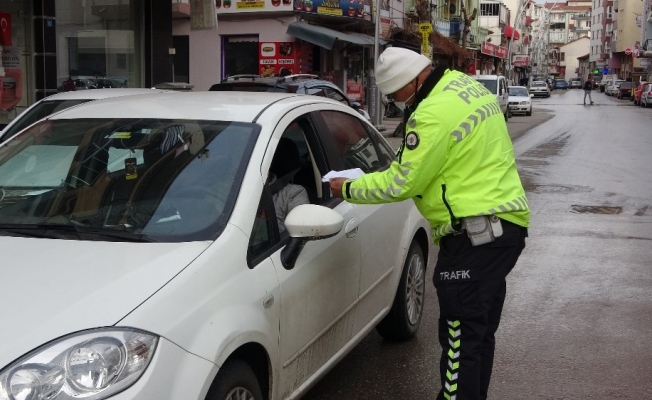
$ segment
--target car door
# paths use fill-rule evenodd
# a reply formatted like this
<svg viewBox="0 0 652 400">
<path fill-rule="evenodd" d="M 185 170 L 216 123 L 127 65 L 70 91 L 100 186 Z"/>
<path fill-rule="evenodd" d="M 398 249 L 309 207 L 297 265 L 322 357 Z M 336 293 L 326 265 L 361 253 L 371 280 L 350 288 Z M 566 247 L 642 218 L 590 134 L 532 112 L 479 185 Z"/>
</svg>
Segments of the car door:
<svg viewBox="0 0 652 400">
<path fill-rule="evenodd" d="M 357 308 L 354 329 L 354 333 L 359 331 L 369 324 L 393 299 L 392 272 L 401 267 L 397 261 L 401 243 L 405 236 L 404 228 L 409 209 L 413 204 L 412 200 L 395 203 L 372 205 L 356 205 L 355 209 L 359 220 L 358 234 L 361 247 L 361 262 L 359 295 L 360 299 Z M 394 158 L 394 152 L 379 137 L 378 133 L 357 117 L 347 113 L 333 110 L 320 112 L 323 122 L 320 132 L 326 141 L 331 141 L 333 150 L 328 153 L 329 164 L 336 170 L 359 168 L 368 173 L 379 171 L 388 167 Z"/>
<path fill-rule="evenodd" d="M 276 127 L 261 167 L 261 175 L 266 178 L 282 137 L 294 141 L 299 151 L 300 164 L 291 184 L 305 187 L 310 193 L 311 202 L 331 208 L 344 217 L 344 229 L 335 237 L 307 242 L 292 269 L 288 270 L 283 267 L 280 254 L 290 238 L 279 232 L 278 223 L 273 224 L 272 232 L 279 242 L 267 253 L 277 270 L 280 286 L 281 313 L 279 327 L 280 332 L 279 351 L 281 366 L 279 373 L 278 398 L 284 398 L 295 390 L 329 360 L 351 339 L 354 314 L 358 293 L 360 270 L 360 239 L 357 233 L 358 220 L 354 207 L 350 204 L 332 198 L 320 178 L 327 170 L 323 148 L 316 133 L 311 116 L 308 112 L 294 111 L 284 116 Z M 275 203 L 268 184 L 266 196 L 268 206 L 265 215 L 276 215 L 269 205 Z"/>
<path fill-rule="evenodd" d="M 499 101 L 501 109 L 505 114 L 507 110 L 508 100 L 508 92 L 505 78 L 503 77 L 499 77 L 498 79 L 499 95 Z"/>
</svg>

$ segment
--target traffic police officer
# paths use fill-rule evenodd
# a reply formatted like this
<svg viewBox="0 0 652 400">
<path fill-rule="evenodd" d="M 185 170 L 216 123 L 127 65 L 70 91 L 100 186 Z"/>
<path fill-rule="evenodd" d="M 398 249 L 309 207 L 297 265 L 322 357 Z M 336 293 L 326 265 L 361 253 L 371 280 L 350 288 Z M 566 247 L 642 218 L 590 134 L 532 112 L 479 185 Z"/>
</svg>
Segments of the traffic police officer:
<svg viewBox="0 0 652 400">
<path fill-rule="evenodd" d="M 433 278 L 439 301 L 439 340 L 443 350 L 440 361 L 441 389 L 437 398 L 451 400 L 486 399 L 492 370 L 495 345 L 494 335 L 498 327 L 506 292 L 506 276 L 513 268 L 525 245 L 530 214 L 528 203 L 516 168 L 513 148 L 502 112 L 494 95 L 474 79 L 462 73 L 441 67 L 432 68 L 429 58 L 407 49 L 390 47 L 380 55 L 375 72 L 377 85 L 381 92 L 408 106 L 404 115 L 406 130 L 397 158 L 386 171 L 367 174 L 355 180 L 337 178 L 330 181 L 332 193 L 352 203 L 371 204 L 393 202 L 412 199 L 422 214 L 431 224 L 434 240 L 440 247 Z"/>
</svg>

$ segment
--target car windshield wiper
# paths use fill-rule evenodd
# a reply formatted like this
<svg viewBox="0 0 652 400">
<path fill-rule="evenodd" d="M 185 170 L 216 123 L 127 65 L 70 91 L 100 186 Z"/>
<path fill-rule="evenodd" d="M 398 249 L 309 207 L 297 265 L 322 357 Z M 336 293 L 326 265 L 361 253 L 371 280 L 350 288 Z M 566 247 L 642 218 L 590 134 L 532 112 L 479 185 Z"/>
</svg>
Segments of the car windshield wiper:
<svg viewBox="0 0 652 400">
<path fill-rule="evenodd" d="M 158 242 L 142 233 L 135 233 L 127 231 L 112 229 L 88 227 L 80 225 L 37 223 L 35 224 L 0 224 L 0 232 L 16 233 L 22 236 L 44 238 L 69 239 L 68 235 L 72 234 L 83 240 L 90 236 L 94 238 L 109 238 L 132 242 Z"/>
</svg>

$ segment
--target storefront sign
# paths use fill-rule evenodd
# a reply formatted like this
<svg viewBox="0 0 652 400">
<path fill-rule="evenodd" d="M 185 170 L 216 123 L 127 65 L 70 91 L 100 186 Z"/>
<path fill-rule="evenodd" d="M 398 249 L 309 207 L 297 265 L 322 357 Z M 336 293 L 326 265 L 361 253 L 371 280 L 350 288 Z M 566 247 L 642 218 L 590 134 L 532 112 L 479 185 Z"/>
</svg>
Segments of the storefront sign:
<svg viewBox="0 0 652 400">
<path fill-rule="evenodd" d="M 598 68 L 602 68 L 606 66 L 606 60 L 604 59 L 599 59 L 596 61 L 596 65 Z"/>
<path fill-rule="evenodd" d="M 514 55 L 512 58 L 512 65 L 516 67 L 525 67 L 529 65 L 529 57 L 524 55 Z"/>
<path fill-rule="evenodd" d="M 357 18 L 361 18 L 365 16 L 364 5 L 364 0 L 294 0 L 294 10 L 325 15 L 340 16 L 344 16 Z"/>
<path fill-rule="evenodd" d="M 418 26 L 419 32 L 421 35 L 422 40 L 421 43 L 421 54 L 431 58 L 432 50 L 430 40 L 430 36 L 432 32 L 433 28 L 431 23 L 420 23 Z"/>
<path fill-rule="evenodd" d="M 283 75 L 293 74 L 297 73 L 297 66 L 295 46 L 295 42 L 261 42 L 259 45 L 259 75 L 266 77 L 280 76 L 282 71 L 285 70 Z"/>
<path fill-rule="evenodd" d="M 217 14 L 226 14 L 233 13 L 269 11 L 292 11 L 292 0 L 214 0 Z"/>
<path fill-rule="evenodd" d="M 190 24 L 191 30 L 212 30 L 217 29 L 217 18 L 215 10 L 214 0 L 190 0 Z"/>
<path fill-rule="evenodd" d="M 12 33 L 11 18 L 11 14 L 4 12 L 0 12 L 0 45 L 5 46 L 12 46 Z"/>
<path fill-rule="evenodd" d="M 481 45 L 481 53 L 487 55 L 492 56 L 496 56 L 497 51 L 499 47 L 491 43 L 483 41 Z"/>
<path fill-rule="evenodd" d="M 508 54 L 508 49 L 505 47 L 499 46 L 496 53 L 496 56 L 503 59 L 507 58 Z"/>
<path fill-rule="evenodd" d="M 347 80 L 347 86 L 346 84 L 347 92 L 346 94 L 349 99 L 349 100 L 356 101 L 360 101 L 364 98 L 363 97 L 362 83 L 355 82 L 354 80 Z"/>
</svg>

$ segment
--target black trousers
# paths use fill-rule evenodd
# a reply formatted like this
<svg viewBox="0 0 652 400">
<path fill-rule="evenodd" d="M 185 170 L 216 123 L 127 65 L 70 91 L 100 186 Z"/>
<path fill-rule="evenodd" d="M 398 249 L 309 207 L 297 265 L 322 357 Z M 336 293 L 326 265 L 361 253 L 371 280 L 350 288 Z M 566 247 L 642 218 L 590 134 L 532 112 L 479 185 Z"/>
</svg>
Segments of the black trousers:
<svg viewBox="0 0 652 400">
<path fill-rule="evenodd" d="M 495 333 L 498 328 L 506 293 L 506 277 L 515 265 L 525 245 L 527 229 L 502 220 L 504 234 L 493 242 L 473 247 L 465 231 L 457 235 L 450 235 L 441 239 L 438 260 L 435 268 L 433 280 L 436 288 L 440 308 L 439 327 L 439 341 L 443 350 L 440 362 L 440 370 L 442 387 L 437 400 L 467 400 L 486 399 L 493 365 L 495 345 Z"/>
</svg>

